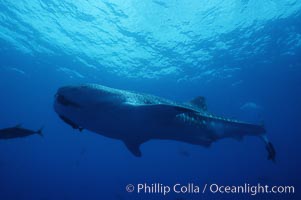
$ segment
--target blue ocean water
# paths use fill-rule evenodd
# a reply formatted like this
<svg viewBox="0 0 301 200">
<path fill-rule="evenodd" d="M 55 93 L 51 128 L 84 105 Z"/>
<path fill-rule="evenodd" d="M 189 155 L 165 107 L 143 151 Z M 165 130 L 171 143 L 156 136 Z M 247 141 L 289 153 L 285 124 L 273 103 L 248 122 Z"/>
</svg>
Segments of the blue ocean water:
<svg viewBox="0 0 301 200">
<path fill-rule="evenodd" d="M 144 1 L 54 0 L 44 1 L 38 0 L 16 1 L 0 0 L 0 129 L 20 124 L 34 130 L 44 127 L 44 138 L 35 135 L 25 138 L 0 141 L 0 200 L 32 200 L 125 199 L 300 199 L 300 189 L 301 95 L 301 0 L 232 0 L 226 1 L 216 0 L 208 1 L 148 0 Z M 88 131 L 79 132 L 71 128 L 59 119 L 53 109 L 54 95 L 60 86 L 84 83 L 96 83 L 116 88 L 152 94 L 180 102 L 186 102 L 200 95 L 205 96 L 210 112 L 220 115 L 256 123 L 264 121 L 269 139 L 273 142 L 277 152 L 276 163 L 266 160 L 267 153 L 262 142 L 256 137 L 247 137 L 241 142 L 229 139 L 217 141 L 209 149 L 179 142 L 154 140 L 141 145 L 143 156 L 139 159 L 130 154 L 122 142 L 110 139 Z M 125 188 L 129 183 L 135 186 L 140 183 L 172 185 L 178 183 L 185 185 L 191 183 L 202 186 L 206 184 L 233 185 L 258 184 L 295 186 L 295 194 L 213 194 L 208 191 L 204 194 L 146 194 L 128 193 Z"/>
</svg>

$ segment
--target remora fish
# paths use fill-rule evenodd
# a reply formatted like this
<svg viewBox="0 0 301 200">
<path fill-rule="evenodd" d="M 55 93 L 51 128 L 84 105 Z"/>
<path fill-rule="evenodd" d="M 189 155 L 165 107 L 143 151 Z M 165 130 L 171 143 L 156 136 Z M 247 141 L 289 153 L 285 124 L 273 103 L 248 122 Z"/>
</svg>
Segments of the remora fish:
<svg viewBox="0 0 301 200">
<path fill-rule="evenodd" d="M 0 129 L 0 139 L 8 139 L 24 137 L 29 136 L 35 134 L 40 134 L 38 135 L 43 136 L 42 132 L 42 128 L 36 131 L 31 130 L 23 128 L 22 127 L 21 125 L 16 125 L 16 126 L 8 128 L 2 129 Z"/>
<path fill-rule="evenodd" d="M 105 136 L 123 141 L 127 148 L 136 156 L 141 157 L 140 145 L 152 139 L 156 139 L 175 140 L 208 147 L 214 142 L 224 138 L 242 139 L 243 136 L 259 136 L 265 142 L 268 153 L 268 159 L 275 160 L 275 150 L 271 142 L 267 139 L 264 126 L 242 122 L 212 115 L 207 111 L 205 101 L 203 97 L 197 97 L 189 103 L 183 104 L 179 104 L 156 96 L 116 89 L 94 84 L 62 87 L 57 91 L 54 109 L 62 119 L 74 128 L 83 128 Z"/>
</svg>

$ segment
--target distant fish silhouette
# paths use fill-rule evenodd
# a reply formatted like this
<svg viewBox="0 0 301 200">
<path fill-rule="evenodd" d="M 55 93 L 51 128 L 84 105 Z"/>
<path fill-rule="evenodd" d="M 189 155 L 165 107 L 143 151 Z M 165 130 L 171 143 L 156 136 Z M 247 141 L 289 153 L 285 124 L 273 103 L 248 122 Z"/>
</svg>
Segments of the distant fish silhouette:
<svg viewBox="0 0 301 200">
<path fill-rule="evenodd" d="M 180 155 L 184 157 L 190 157 L 191 155 L 189 151 L 183 148 L 179 148 L 178 152 L 179 154 Z"/>
<path fill-rule="evenodd" d="M 20 138 L 29 136 L 35 134 L 39 134 L 37 135 L 43 136 L 42 132 L 42 128 L 38 129 L 40 130 L 35 131 L 24 128 L 23 129 L 21 125 L 16 125 L 16 126 L 8 128 L 2 129 L 0 129 L 0 139 L 7 139 Z"/>
<path fill-rule="evenodd" d="M 261 110 L 262 108 L 261 106 L 253 102 L 247 102 L 241 106 L 240 109 L 245 111 L 254 110 Z"/>
<path fill-rule="evenodd" d="M 83 147 L 80 152 L 80 153 L 83 157 L 84 154 L 86 154 L 87 150 L 85 147 Z"/>
</svg>

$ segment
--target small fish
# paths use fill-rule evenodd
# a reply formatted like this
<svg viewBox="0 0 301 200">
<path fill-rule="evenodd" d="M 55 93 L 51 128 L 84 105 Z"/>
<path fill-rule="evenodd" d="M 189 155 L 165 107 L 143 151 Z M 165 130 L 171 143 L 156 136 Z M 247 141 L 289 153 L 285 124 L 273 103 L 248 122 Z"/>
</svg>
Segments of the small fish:
<svg viewBox="0 0 301 200">
<path fill-rule="evenodd" d="M 0 139 L 9 139 L 25 137 L 35 134 L 37 134 L 41 136 L 43 136 L 42 132 L 43 128 L 38 129 L 40 130 L 35 131 L 24 128 L 20 125 L 16 125 L 16 126 L 8 128 L 2 129 L 0 129 Z"/>
<path fill-rule="evenodd" d="M 178 150 L 179 155 L 183 156 L 184 157 L 190 157 L 191 155 L 189 151 L 183 148 L 179 148 L 179 152 Z"/>
</svg>

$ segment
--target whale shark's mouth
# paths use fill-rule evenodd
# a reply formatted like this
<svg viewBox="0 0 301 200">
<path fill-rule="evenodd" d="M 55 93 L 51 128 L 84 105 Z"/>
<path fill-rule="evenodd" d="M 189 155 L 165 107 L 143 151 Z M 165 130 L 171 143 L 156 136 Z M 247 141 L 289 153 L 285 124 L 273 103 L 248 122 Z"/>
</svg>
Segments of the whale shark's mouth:
<svg viewBox="0 0 301 200">
<path fill-rule="evenodd" d="M 68 99 L 64 96 L 59 94 L 56 94 L 55 97 L 57 102 L 62 105 L 65 106 L 69 106 L 79 108 L 83 107 L 82 106 L 75 102 Z"/>
<path fill-rule="evenodd" d="M 79 129 L 77 130 L 82 131 L 83 129 L 83 128 L 79 126 L 71 120 L 66 117 L 62 115 L 59 115 L 59 116 L 64 122 L 68 124 L 74 129 Z"/>
</svg>

